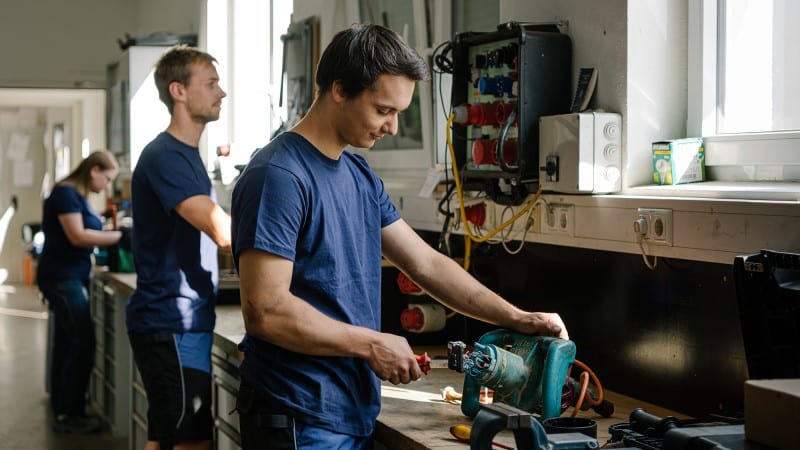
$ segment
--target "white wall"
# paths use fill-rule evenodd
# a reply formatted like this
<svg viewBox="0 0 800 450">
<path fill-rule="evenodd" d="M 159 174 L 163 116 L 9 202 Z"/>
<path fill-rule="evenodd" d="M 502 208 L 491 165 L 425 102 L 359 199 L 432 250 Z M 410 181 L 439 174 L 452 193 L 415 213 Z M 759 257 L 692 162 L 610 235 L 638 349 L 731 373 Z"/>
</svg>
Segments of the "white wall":
<svg viewBox="0 0 800 450">
<path fill-rule="evenodd" d="M 45 133 L 47 110 L 40 108 L 27 107 L 15 109 L 0 109 L 0 190 L 3 194 L 0 198 L 0 214 L 4 213 L 9 205 L 12 197 L 17 197 L 18 207 L 4 231 L 0 229 L 0 236 L 6 236 L 0 242 L 0 269 L 7 271 L 9 281 L 20 283 L 23 279 L 23 260 L 24 250 L 21 239 L 21 225 L 27 222 L 38 222 L 41 215 L 40 184 L 45 168 L 45 142 L 43 138 Z M 12 142 L 21 143 L 13 146 Z"/>
<path fill-rule="evenodd" d="M 626 168 L 627 176 L 624 180 L 627 187 L 647 185 L 652 182 L 651 145 L 652 141 L 685 137 L 688 95 L 687 91 L 688 79 L 688 11 L 686 3 L 663 0 L 639 0 L 628 2 L 627 58 L 628 62 L 625 81 L 627 92 L 627 106 L 625 110 L 625 147 L 627 158 Z"/>
<path fill-rule="evenodd" d="M 83 0 L 77 1 L 43 0 L 30 1 L 14 0 L 1 0 L 0 5 L 0 39 L 0 87 L 104 87 L 106 65 L 116 60 L 121 52 L 116 40 L 123 38 L 125 33 L 135 36 L 147 35 L 154 32 L 197 33 L 201 0 Z"/>
<path fill-rule="evenodd" d="M 507 0 L 500 2 L 500 21 L 537 22 L 568 21 L 568 25 L 564 31 L 572 39 L 574 86 L 580 67 L 596 67 L 599 73 L 598 82 L 594 96 L 595 107 L 614 112 L 620 112 L 625 108 L 626 102 L 625 74 L 628 67 L 625 53 L 627 41 L 626 30 L 627 16 L 626 12 L 627 0 L 607 0 L 602 3 L 602 7 L 587 7 L 586 0 Z"/>
<path fill-rule="evenodd" d="M 293 22 L 298 22 L 315 15 L 320 19 L 320 49 L 322 50 L 328 44 L 335 33 L 358 20 L 358 5 L 357 0 L 294 0 L 294 7 L 292 19 Z"/>
<path fill-rule="evenodd" d="M 205 0 L 137 0 L 133 2 L 137 6 L 136 25 L 134 32 L 129 33 L 135 36 L 161 32 L 181 34 L 196 34 L 200 30 L 201 10 L 204 6 Z"/>
</svg>

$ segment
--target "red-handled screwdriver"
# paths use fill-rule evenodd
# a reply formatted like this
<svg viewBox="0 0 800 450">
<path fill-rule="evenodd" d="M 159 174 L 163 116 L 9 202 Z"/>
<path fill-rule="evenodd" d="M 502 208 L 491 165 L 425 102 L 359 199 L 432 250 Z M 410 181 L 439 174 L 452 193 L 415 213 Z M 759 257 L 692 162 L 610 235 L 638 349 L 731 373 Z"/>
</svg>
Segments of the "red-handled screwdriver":
<svg viewBox="0 0 800 450">
<path fill-rule="evenodd" d="M 427 375 L 431 368 L 430 364 L 431 360 L 426 351 L 423 355 L 414 355 L 418 363 L 420 368 L 423 372 L 423 373 Z"/>
</svg>

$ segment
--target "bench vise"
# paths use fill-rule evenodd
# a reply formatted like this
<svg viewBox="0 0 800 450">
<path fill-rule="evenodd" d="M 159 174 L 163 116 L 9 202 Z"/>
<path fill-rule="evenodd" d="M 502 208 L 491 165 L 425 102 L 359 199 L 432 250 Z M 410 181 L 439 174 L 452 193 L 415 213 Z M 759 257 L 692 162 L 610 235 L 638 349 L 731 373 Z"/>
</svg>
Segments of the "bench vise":
<svg viewBox="0 0 800 450">
<path fill-rule="evenodd" d="M 513 431 L 516 449 L 561 450 L 599 450 L 599 444 L 597 440 L 580 433 L 568 433 L 547 435 L 543 427 L 535 417 L 527 412 L 502 403 L 483 404 L 473 423 L 470 438 L 470 450 L 493 450 L 493 437 L 499 432 L 506 429 Z"/>
<path fill-rule="evenodd" d="M 473 351 L 467 354 L 463 343 L 459 341 L 448 342 L 448 368 L 465 373 L 461 410 L 466 416 L 475 417 L 480 408 L 480 394 L 482 388 L 493 389 L 493 402 L 501 402 L 528 412 L 539 412 L 542 420 L 560 416 L 562 393 L 570 365 L 575 361 L 576 349 L 574 342 L 554 337 L 526 335 L 502 329 L 484 334 L 474 346 Z"/>
</svg>

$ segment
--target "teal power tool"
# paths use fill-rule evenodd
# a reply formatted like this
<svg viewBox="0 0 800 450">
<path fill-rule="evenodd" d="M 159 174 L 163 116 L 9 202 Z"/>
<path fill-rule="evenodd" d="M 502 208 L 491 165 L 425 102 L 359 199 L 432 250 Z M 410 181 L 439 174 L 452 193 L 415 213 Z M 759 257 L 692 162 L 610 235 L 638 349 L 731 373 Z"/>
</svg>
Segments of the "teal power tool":
<svg viewBox="0 0 800 450">
<path fill-rule="evenodd" d="M 465 373 L 461 410 L 467 416 L 474 417 L 480 409 L 480 393 L 483 388 L 493 389 L 493 402 L 500 402 L 530 412 L 538 412 L 543 420 L 561 415 L 562 393 L 570 365 L 575 361 L 576 347 L 573 341 L 552 337 L 526 335 L 506 330 L 496 330 L 485 334 L 475 344 L 472 352 L 466 354 L 463 342 L 453 341 L 448 343 L 448 368 Z"/>
</svg>

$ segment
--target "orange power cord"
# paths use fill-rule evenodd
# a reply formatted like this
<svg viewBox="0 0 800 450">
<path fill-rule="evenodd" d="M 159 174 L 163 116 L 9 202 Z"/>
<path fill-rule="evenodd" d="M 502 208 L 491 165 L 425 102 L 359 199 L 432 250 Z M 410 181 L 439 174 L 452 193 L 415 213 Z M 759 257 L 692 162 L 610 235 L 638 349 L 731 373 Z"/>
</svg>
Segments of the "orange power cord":
<svg viewBox="0 0 800 450">
<path fill-rule="evenodd" d="M 598 406 L 603 403 L 604 396 L 602 387 L 598 377 L 586 364 L 576 359 L 573 363 L 584 371 L 580 374 L 580 380 L 581 388 L 580 393 L 576 402 L 571 416 L 575 417 L 585 401 L 593 407 Z M 593 396 L 587 394 L 590 377 L 592 384 L 593 382 L 597 389 L 597 399 L 591 397 Z"/>
</svg>

